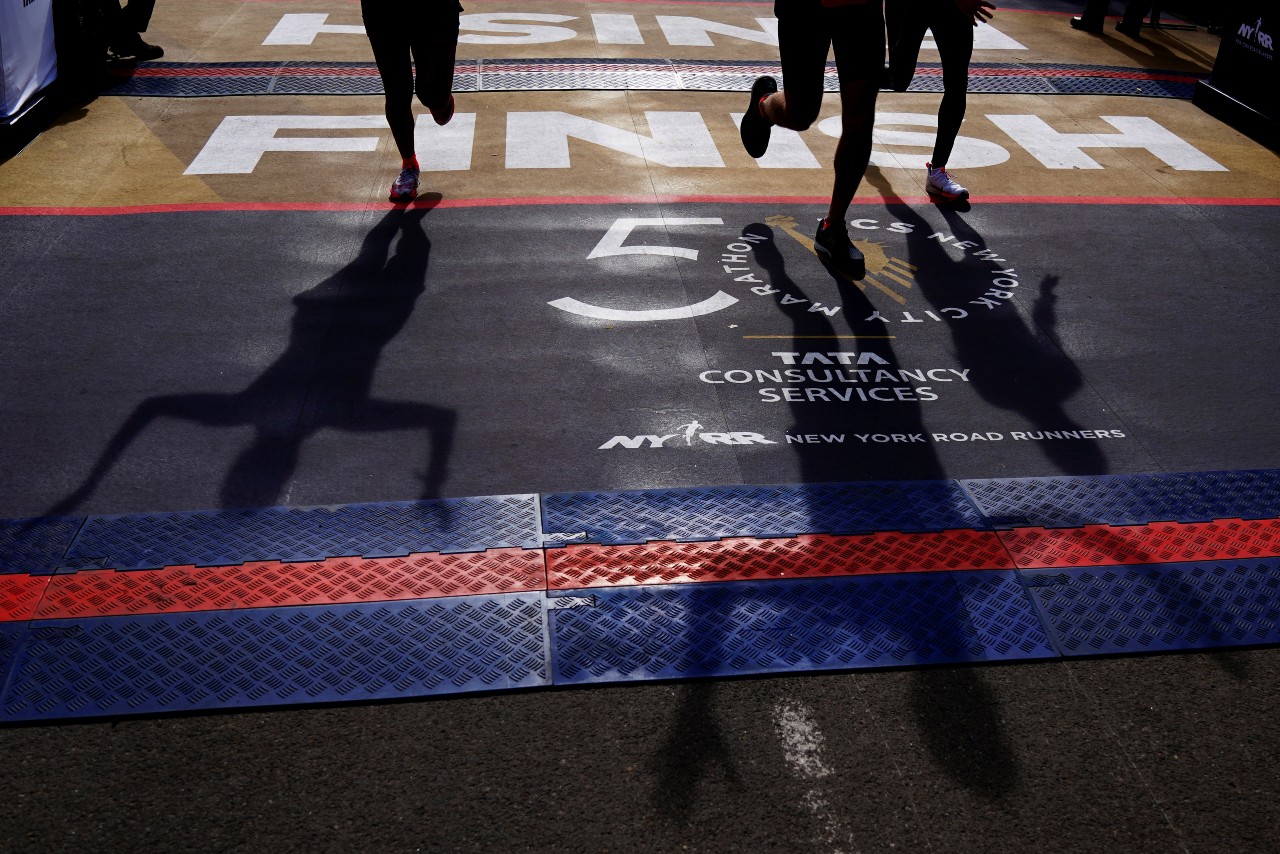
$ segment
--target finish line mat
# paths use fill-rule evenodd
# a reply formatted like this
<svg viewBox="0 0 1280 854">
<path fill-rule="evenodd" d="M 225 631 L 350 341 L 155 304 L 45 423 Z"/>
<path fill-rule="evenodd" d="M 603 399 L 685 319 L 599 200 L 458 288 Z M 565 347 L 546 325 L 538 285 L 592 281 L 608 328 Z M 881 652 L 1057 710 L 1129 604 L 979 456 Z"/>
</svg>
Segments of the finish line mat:
<svg viewBox="0 0 1280 854">
<path fill-rule="evenodd" d="M 355 4 L 323 2 L 162 4 L 147 37 L 166 47 L 166 62 L 140 65 L 0 167 L 0 213 L 5 235 L 0 423 L 14 453 L 3 455 L 0 538 L 0 718 L 17 721 L 377 699 L 601 682 L 1042 658 L 1276 643 L 1277 454 L 1269 410 L 1280 351 L 1271 327 L 1280 169 L 1274 157 L 1184 100 L 1208 70 L 1215 41 L 1205 33 L 1153 33 L 1138 43 L 1074 33 L 1063 16 L 1007 12 L 978 30 L 967 119 L 950 165 L 975 192 L 971 210 L 935 208 L 921 194 L 936 122 L 938 58 L 928 42 L 912 92 L 881 94 L 872 165 L 848 223 L 870 263 L 858 282 L 832 274 L 813 256 L 812 229 L 824 210 L 839 122 L 834 96 L 806 134 L 776 132 L 766 158 L 745 156 L 736 129 L 750 77 L 777 70 L 771 3 L 468 3 L 459 53 L 458 112 L 450 126 L 417 128 L 427 181 L 418 203 L 386 211 L 385 191 L 397 166 Z M 197 506 L 265 509 L 149 513 Z"/>
<path fill-rule="evenodd" d="M 737 494 L 679 490 L 422 502 L 417 515 L 446 530 L 452 510 L 469 511 L 472 552 L 358 556 L 359 527 L 371 519 L 371 506 L 319 508 L 340 533 L 316 546 L 308 508 L 256 510 L 277 520 L 273 537 L 245 539 L 234 528 L 247 514 L 230 511 L 55 520 L 77 530 L 61 557 L 47 551 L 48 520 L 4 521 L 4 567 L 26 566 L 0 575 L 0 717 L 14 721 L 378 699 L 572 684 L 991 661 L 1280 643 L 1280 470 L 1152 476 L 1000 481 L 997 492 L 1035 504 L 1066 488 L 1088 493 L 1100 516 L 1114 505 L 1143 523 L 1075 528 L 994 528 L 979 504 L 968 504 L 969 529 L 944 529 L 946 514 L 933 517 L 939 529 L 832 535 L 829 517 L 796 515 L 795 495 L 855 505 L 894 493 L 935 499 L 991 492 L 992 481 L 742 488 Z M 1188 523 L 1159 521 L 1168 503 L 1135 504 L 1134 482 L 1155 493 L 1225 500 L 1242 477 L 1260 489 L 1247 509 L 1267 517 Z M 226 565 L 120 569 L 134 557 L 130 542 L 172 519 L 201 552 L 225 556 Z M 580 527 L 616 541 L 648 507 L 658 512 L 645 527 L 655 538 L 632 545 L 502 546 L 511 538 L 540 541 L 551 527 Z M 739 536 L 681 542 L 689 524 L 669 510 L 700 507 Z M 263 543 L 306 539 L 316 560 L 304 564 L 264 560 Z M 82 542 L 91 542 L 105 568 L 69 569 Z M 794 537 L 769 536 L 770 515 L 791 518 Z M 539 515 L 520 513 L 522 530 L 512 530 L 511 501 L 542 507 Z M 105 524 L 121 532 L 113 551 L 96 532 Z M 402 516 L 412 504 L 389 508 Z"/>
</svg>

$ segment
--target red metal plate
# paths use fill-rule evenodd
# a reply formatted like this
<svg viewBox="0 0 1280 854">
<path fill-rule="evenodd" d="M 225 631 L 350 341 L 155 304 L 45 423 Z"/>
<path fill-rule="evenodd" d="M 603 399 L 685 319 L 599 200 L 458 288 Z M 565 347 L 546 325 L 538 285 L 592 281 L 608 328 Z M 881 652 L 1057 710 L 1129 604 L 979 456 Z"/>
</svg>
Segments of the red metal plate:
<svg viewBox="0 0 1280 854">
<path fill-rule="evenodd" d="M 1001 537 L 1019 568 L 1085 567 L 1273 557 L 1280 556 L 1280 519 L 1252 520 L 1227 519 L 1203 523 L 1161 522 L 1138 526 L 1093 525 L 1071 529 L 1019 528 L 1001 532 Z"/>
<path fill-rule="evenodd" d="M 53 576 L 35 576 L 20 574 L 1 574 L 0 579 L 0 622 L 14 622 L 30 620 L 34 617 L 38 605 Z"/>
<path fill-rule="evenodd" d="M 626 546 L 572 545 L 547 551 L 548 581 L 551 589 L 771 579 L 787 579 L 944 570 L 1007 569 L 1014 567 L 995 532 L 959 530 L 942 532 L 910 534 L 891 532 L 854 536 L 804 535 L 786 538 L 728 538 L 711 542 L 656 542 Z"/>
<path fill-rule="evenodd" d="M 545 569 L 541 550 L 495 549 L 483 552 L 462 554 L 426 553 L 394 558 L 334 558 L 310 563 L 253 562 L 235 566 L 207 567 L 186 566 L 134 571 L 96 570 L 55 577 L 36 616 L 45 618 L 116 616 L 245 608 L 372 602 L 545 590 Z"/>
</svg>

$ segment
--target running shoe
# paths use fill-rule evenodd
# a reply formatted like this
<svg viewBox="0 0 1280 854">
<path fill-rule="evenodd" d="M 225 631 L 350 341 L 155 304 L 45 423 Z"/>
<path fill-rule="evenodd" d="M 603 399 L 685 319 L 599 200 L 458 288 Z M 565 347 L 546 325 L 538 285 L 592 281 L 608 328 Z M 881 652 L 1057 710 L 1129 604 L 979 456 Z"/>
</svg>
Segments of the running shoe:
<svg viewBox="0 0 1280 854">
<path fill-rule="evenodd" d="M 420 169 L 410 167 L 402 170 L 399 176 L 392 184 L 389 195 L 390 200 L 395 202 L 412 200 L 416 196 L 419 185 L 420 175 Z"/>
<path fill-rule="evenodd" d="M 1094 25 L 1086 22 L 1083 17 L 1078 16 L 1070 18 L 1070 26 L 1078 30 L 1099 35 L 1103 34 L 1103 29 L 1101 24 Z"/>
<path fill-rule="evenodd" d="M 1134 21 L 1125 19 L 1115 25 L 1115 29 L 1119 32 L 1126 35 L 1135 40 L 1141 40 L 1142 20 Z"/>
<path fill-rule="evenodd" d="M 778 91 L 777 82 L 770 76 L 761 76 L 756 79 L 751 90 L 750 103 L 740 122 L 740 136 L 745 149 L 752 158 L 761 158 L 766 152 L 770 141 L 771 125 L 760 112 L 760 101 L 765 97 Z"/>
<path fill-rule="evenodd" d="M 944 167 L 934 167 L 930 164 L 926 164 L 927 172 L 926 189 L 929 195 L 948 201 L 957 201 L 969 198 L 969 191 L 964 187 L 958 184 L 946 171 Z"/>
<path fill-rule="evenodd" d="M 842 221 L 828 225 L 825 217 L 818 221 L 814 250 L 834 268 L 854 279 L 862 279 L 865 275 L 865 257 L 850 241 L 847 228 Z"/>
<path fill-rule="evenodd" d="M 452 92 L 448 98 L 446 105 L 439 109 L 431 109 L 432 118 L 437 124 L 442 126 L 448 124 L 455 112 L 455 100 Z"/>
<path fill-rule="evenodd" d="M 110 45 L 108 49 L 112 59 L 116 61 L 148 61 L 164 57 L 163 47 L 145 42 L 138 33 L 131 33 L 120 42 Z"/>
</svg>

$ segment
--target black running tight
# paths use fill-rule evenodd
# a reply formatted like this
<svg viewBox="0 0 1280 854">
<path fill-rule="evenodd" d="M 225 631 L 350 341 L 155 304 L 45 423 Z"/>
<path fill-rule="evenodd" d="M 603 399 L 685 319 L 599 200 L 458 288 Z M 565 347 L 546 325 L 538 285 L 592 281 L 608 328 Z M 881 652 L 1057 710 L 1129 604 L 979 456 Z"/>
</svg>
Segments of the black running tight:
<svg viewBox="0 0 1280 854">
<path fill-rule="evenodd" d="M 914 73 L 925 30 L 931 30 L 940 54 L 943 73 L 944 93 L 938 112 L 938 127 L 931 164 L 935 166 L 946 166 L 966 112 L 968 71 L 973 49 L 973 22 L 960 11 L 953 0 L 886 0 L 885 11 L 890 49 L 890 75 L 892 88 L 904 92 Z"/>
</svg>

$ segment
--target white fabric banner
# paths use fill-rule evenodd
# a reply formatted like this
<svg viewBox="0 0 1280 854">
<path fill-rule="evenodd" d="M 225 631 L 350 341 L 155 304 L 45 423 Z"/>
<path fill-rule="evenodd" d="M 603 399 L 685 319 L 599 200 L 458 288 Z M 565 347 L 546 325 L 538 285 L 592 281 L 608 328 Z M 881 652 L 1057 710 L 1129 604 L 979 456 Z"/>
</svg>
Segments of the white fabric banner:
<svg viewBox="0 0 1280 854">
<path fill-rule="evenodd" d="M 56 57 L 52 5 L 52 0 L 0 0 L 0 119 L 8 120 L 20 113 L 32 96 L 56 79 Z"/>
</svg>

